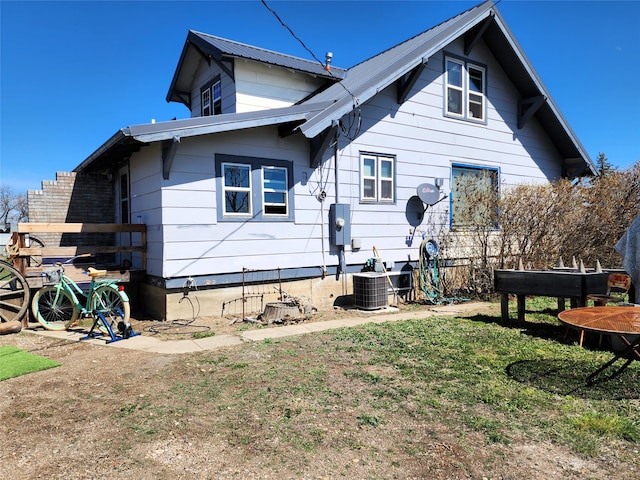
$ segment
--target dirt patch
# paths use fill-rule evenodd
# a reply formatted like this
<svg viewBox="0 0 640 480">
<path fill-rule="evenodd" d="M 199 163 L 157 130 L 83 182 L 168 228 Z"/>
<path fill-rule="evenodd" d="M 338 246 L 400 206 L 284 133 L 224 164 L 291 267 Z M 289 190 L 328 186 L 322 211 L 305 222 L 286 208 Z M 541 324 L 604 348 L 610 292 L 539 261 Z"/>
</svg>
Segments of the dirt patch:
<svg viewBox="0 0 640 480">
<path fill-rule="evenodd" d="M 88 343 L 60 341 L 26 332 L 0 337 L 0 345 L 10 344 L 63 363 L 60 367 L 0 382 L 0 431 L 4 478 L 85 478 L 154 479 L 196 478 L 225 479 L 323 479 L 346 478 L 418 479 L 604 479 L 633 477 L 629 470 L 637 466 L 620 464 L 618 457 L 583 459 L 556 445 L 522 439 L 511 444 L 489 444 L 483 435 L 416 412 L 409 403 L 401 411 L 389 412 L 387 420 L 380 423 L 359 400 L 359 387 L 343 373 L 353 367 L 353 359 L 329 352 L 326 336 L 312 334 L 296 341 L 279 344 L 249 343 L 212 352 L 178 355 L 155 354 Z M 200 317 L 182 329 L 206 326 L 212 334 L 232 334 L 247 328 L 269 328 L 217 317 Z M 317 396 L 304 391 L 296 379 L 287 389 L 270 380 L 270 366 L 276 363 L 289 368 L 280 368 L 276 375 L 298 375 L 303 366 L 307 376 L 318 375 Z M 133 319 L 135 328 L 145 335 L 160 335 L 171 340 L 190 333 L 166 331 L 153 334 L 150 320 Z M 341 310 L 317 314 L 304 321 L 318 321 L 361 314 L 355 311 Z M 404 314 L 424 313 L 415 307 L 406 307 Z"/>
<path fill-rule="evenodd" d="M 143 316 L 133 316 L 131 320 L 132 325 L 137 332 L 164 340 L 176 340 L 200 336 L 215 335 L 236 335 L 249 330 L 278 328 L 284 325 L 305 324 L 350 318 L 365 319 L 391 319 L 399 315 L 403 318 L 408 318 L 441 313 L 450 314 L 470 314 L 481 312 L 497 314 L 500 305 L 480 302 L 471 302 L 456 305 L 430 305 L 418 303 L 400 303 L 396 305 L 374 310 L 363 310 L 348 306 L 316 311 L 312 313 L 302 313 L 294 318 L 285 318 L 281 320 L 264 320 L 257 314 L 247 315 L 247 319 L 242 319 L 240 315 L 217 316 L 213 315 L 200 315 L 195 318 L 164 322 L 148 319 Z"/>
</svg>

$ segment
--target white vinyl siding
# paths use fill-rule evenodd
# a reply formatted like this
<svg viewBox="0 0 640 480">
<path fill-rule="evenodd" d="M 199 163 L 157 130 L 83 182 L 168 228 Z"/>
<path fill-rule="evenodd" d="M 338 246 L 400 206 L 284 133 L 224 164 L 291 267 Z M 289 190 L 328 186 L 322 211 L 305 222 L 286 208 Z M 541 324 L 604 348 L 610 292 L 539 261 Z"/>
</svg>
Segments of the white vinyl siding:
<svg viewBox="0 0 640 480">
<path fill-rule="evenodd" d="M 168 278 L 236 272 L 245 267 L 254 269 L 283 268 L 311 268 L 337 262 L 330 250 L 326 229 L 328 202 L 348 203 L 351 207 L 351 235 L 361 240 L 363 248 L 349 252 L 348 265 L 363 264 L 371 257 L 372 244 L 398 267 L 409 256 L 417 258 L 420 232 L 449 228 L 450 198 L 426 210 L 416 197 L 416 187 L 439 177 L 446 178 L 441 193 L 450 196 L 452 160 L 461 165 L 490 165 L 499 168 L 500 187 L 525 182 L 544 183 L 562 176 L 563 158 L 534 117 L 520 130 L 516 130 L 518 92 L 482 41 L 473 50 L 474 64 L 486 68 L 485 124 L 443 115 L 444 51 L 434 54 L 405 102 L 399 106 L 395 84 L 384 89 L 361 106 L 364 127 L 356 142 L 349 144 L 341 135 L 338 147 L 339 189 L 334 184 L 334 172 L 331 162 L 325 162 L 322 169 L 309 168 L 309 142 L 302 134 L 280 138 L 273 126 L 182 139 L 168 181 L 162 179 L 161 144 L 157 142 L 131 155 L 131 206 L 133 219 L 140 212 L 148 225 L 147 274 Z M 251 200 L 254 217 L 224 216 L 219 158 L 225 163 L 248 165 L 252 159 L 260 159 L 255 172 L 261 172 L 263 166 L 287 167 L 291 194 L 288 198 L 289 216 L 261 215 L 262 192 Z M 393 154 L 395 204 L 362 200 L 362 152 Z M 221 74 L 224 114 L 235 110 L 235 86 L 229 77 Z M 193 90 L 195 116 L 200 114 L 200 86 L 212 78 L 211 72 L 198 77 L 198 88 Z M 465 43 L 460 39 L 447 47 L 450 54 L 463 59 Z M 261 185 L 260 174 L 251 177 L 255 185 Z M 406 241 L 409 226 L 417 233 Z M 415 213 L 407 207 L 416 202 Z"/>
</svg>

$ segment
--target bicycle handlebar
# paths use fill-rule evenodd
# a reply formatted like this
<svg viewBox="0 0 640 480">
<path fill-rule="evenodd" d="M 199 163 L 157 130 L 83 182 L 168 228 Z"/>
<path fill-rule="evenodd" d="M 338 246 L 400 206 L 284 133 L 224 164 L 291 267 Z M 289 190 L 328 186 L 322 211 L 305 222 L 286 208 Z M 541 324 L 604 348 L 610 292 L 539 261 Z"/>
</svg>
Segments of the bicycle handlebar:
<svg viewBox="0 0 640 480">
<path fill-rule="evenodd" d="M 90 257 L 94 255 L 90 253 L 86 253 L 84 254 L 77 255 L 68 259 L 67 261 L 63 262 L 56 262 L 55 265 L 60 266 L 62 266 L 69 263 L 78 258 L 81 258 Z"/>
</svg>

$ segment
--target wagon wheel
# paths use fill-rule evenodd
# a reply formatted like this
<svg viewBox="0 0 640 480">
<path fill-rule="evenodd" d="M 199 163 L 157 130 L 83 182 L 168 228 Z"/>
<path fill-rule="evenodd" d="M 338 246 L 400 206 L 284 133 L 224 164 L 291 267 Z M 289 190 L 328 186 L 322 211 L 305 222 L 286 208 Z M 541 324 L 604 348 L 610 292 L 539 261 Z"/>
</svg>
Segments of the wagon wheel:
<svg viewBox="0 0 640 480">
<path fill-rule="evenodd" d="M 30 296 L 29 287 L 25 278 L 18 270 L 4 261 L 0 261 L 0 323 L 21 321 L 28 309 Z"/>
<path fill-rule="evenodd" d="M 13 238 L 10 236 L 6 243 L 5 248 L 6 254 L 10 257 L 14 257 L 18 255 L 19 251 L 19 245 L 13 243 Z M 32 235 L 28 236 L 29 247 L 35 247 L 44 248 L 45 246 L 44 241 L 37 237 Z M 27 266 L 37 267 L 42 265 L 42 256 L 30 256 L 26 258 L 27 262 Z"/>
</svg>

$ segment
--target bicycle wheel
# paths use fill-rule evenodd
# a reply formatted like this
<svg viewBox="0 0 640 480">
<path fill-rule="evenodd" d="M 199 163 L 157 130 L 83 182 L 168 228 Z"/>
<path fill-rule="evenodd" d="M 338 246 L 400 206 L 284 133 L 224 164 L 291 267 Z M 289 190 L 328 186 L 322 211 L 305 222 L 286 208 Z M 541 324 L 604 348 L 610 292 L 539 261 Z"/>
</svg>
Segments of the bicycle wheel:
<svg viewBox="0 0 640 480">
<path fill-rule="evenodd" d="M 91 295 L 89 306 L 92 312 L 100 312 L 108 323 L 114 333 L 118 333 L 118 322 L 128 323 L 130 316 L 130 303 L 122 297 L 116 285 L 103 285 L 97 287 Z M 103 323 L 102 319 L 97 323 L 97 327 L 103 334 L 109 334 L 109 330 Z"/>
<path fill-rule="evenodd" d="M 32 300 L 32 310 L 33 314 L 39 323 L 49 330 L 59 331 L 67 329 L 69 325 L 77 320 L 78 316 L 78 310 L 75 305 L 70 294 L 56 286 L 46 286 L 37 291 Z"/>
</svg>

